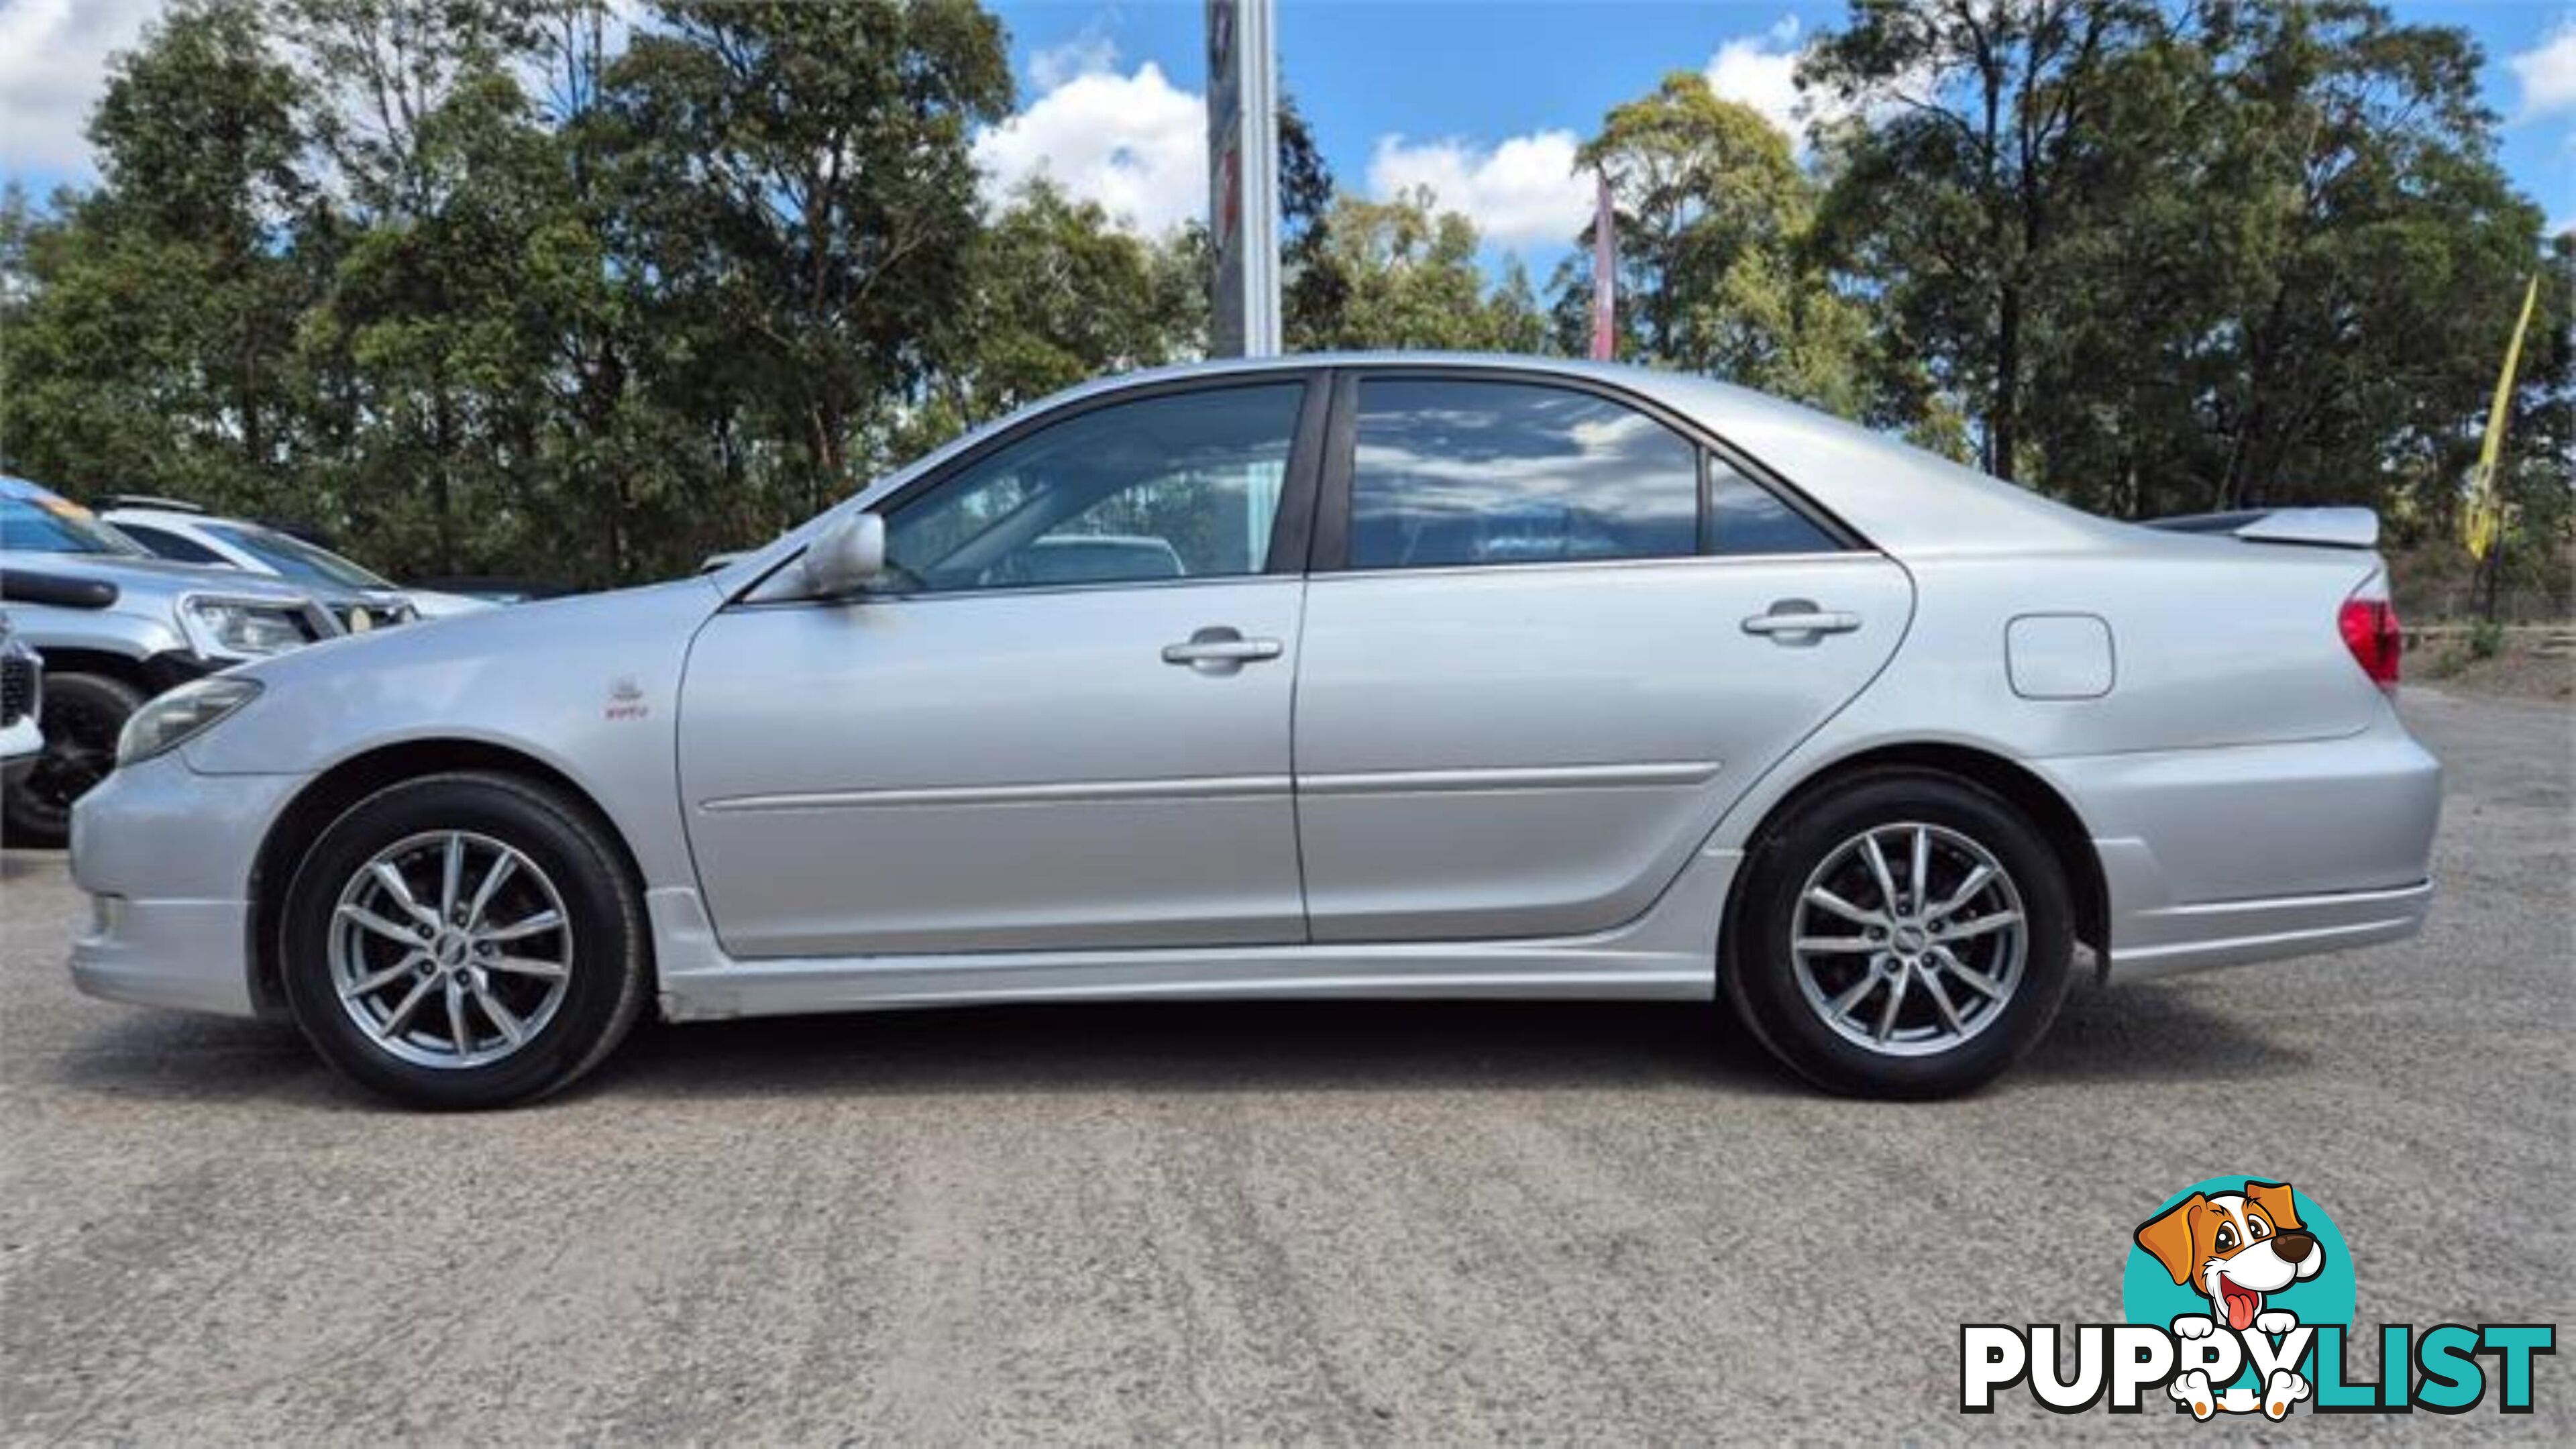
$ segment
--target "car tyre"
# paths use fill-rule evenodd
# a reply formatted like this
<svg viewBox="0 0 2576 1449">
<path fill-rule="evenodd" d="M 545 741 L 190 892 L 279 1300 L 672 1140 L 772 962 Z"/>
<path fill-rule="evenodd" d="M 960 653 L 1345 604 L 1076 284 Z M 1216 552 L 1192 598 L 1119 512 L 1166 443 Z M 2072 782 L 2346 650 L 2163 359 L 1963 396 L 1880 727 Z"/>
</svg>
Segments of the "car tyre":
<svg viewBox="0 0 2576 1449">
<path fill-rule="evenodd" d="M 72 804 L 113 770 L 118 736 L 147 695 L 122 680 L 98 673 L 65 672 L 48 674 L 40 725 L 45 747 L 34 763 L 10 782 L 0 808 L 9 845 L 52 849 L 67 843 Z"/>
<path fill-rule="evenodd" d="M 2071 981 L 2074 911 L 2064 862 L 2013 804 L 1976 784 L 1936 771 L 1897 767 L 1860 774 L 1799 802 L 1752 850 L 1721 955 L 1720 975 L 1728 999 L 1756 1037 L 1799 1075 L 1832 1092 L 1869 1097 L 1931 1098 L 1962 1094 L 1988 1082 L 2027 1052 L 2052 1025 Z M 1915 888 L 1912 873 L 1917 858 L 1927 861 L 1925 887 Z M 1893 886 L 1893 908 L 1879 886 Z M 1952 907 L 1962 887 L 1972 895 Z"/>
<path fill-rule="evenodd" d="M 639 893 L 620 852 L 586 809 L 552 788 L 506 774 L 457 771 L 405 781 L 368 796 L 344 812 L 309 848 L 287 891 L 278 943 L 286 998 L 299 1029 L 333 1067 L 365 1087 L 417 1109 L 472 1110 L 523 1104 L 561 1090 L 603 1061 L 632 1028 L 650 984 L 649 944 Z"/>
</svg>

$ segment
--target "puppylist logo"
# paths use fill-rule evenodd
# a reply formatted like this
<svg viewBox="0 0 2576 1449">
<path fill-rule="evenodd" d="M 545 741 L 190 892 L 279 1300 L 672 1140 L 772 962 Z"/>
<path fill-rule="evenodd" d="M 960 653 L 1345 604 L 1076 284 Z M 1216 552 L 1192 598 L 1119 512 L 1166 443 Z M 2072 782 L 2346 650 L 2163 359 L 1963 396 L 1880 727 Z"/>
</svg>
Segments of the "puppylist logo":
<svg viewBox="0 0 2576 1449">
<path fill-rule="evenodd" d="M 2534 1360 L 2554 1352 L 2554 1324 L 2445 1323 L 2421 1331 L 2411 1324 L 2380 1324 L 2375 1344 L 2347 1342 L 2354 1336 L 2357 1279 L 2341 1233 L 2319 1204 L 2287 1183 L 2235 1176 L 2205 1180 L 2173 1196 L 2134 1229 L 2123 1280 L 2124 1324 L 2053 1325 L 1966 1324 L 1961 1327 L 1960 1411 L 1990 1413 L 1998 1395 L 2023 1385 L 2040 1406 L 2067 1415 L 2106 1406 L 2116 1414 L 2161 1405 L 2203 1421 L 2230 1416 L 2278 1422 L 2304 1403 L 2315 1413 L 2466 1413 L 2494 1394 L 2501 1413 L 2531 1412 Z M 2063 1362 L 2072 1337 L 2072 1371 Z"/>
</svg>

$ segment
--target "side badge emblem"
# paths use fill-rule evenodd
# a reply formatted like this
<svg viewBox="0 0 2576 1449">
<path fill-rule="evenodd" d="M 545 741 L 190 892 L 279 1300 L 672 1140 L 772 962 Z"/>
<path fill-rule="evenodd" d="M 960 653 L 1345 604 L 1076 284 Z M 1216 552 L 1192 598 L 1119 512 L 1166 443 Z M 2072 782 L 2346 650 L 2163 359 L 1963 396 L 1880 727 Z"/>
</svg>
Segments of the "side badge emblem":
<svg viewBox="0 0 2576 1449">
<path fill-rule="evenodd" d="M 646 718 L 650 707 L 643 702 L 643 690 L 632 675 L 621 675 L 612 680 L 609 690 L 610 702 L 604 712 L 604 717 L 611 720 Z"/>
</svg>

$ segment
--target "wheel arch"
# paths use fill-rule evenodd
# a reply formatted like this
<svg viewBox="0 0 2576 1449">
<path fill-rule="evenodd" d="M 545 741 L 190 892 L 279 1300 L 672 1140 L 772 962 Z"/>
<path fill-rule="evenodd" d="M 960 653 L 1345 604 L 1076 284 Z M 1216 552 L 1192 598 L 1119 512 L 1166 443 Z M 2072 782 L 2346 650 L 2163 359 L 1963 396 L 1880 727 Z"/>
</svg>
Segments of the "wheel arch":
<svg viewBox="0 0 2576 1449">
<path fill-rule="evenodd" d="M 565 772 L 530 753 L 490 741 L 458 738 L 424 738 L 385 744 L 350 756 L 317 775 L 278 813 L 262 841 L 249 880 L 251 993 L 262 1015 L 285 1012 L 285 1001 L 278 948 L 284 901 L 296 867 L 312 843 L 351 806 L 384 788 L 426 775 L 469 770 L 512 776 L 551 788 L 583 813 L 615 851 L 618 865 L 640 897 L 644 876 L 631 844 L 593 794 Z M 656 966 L 648 941 L 645 965 L 649 982 Z"/>
<path fill-rule="evenodd" d="M 48 675 L 89 674 L 115 679 L 150 695 L 159 689 L 150 676 L 142 659 L 113 651 L 78 647 L 37 646 Z"/>
<path fill-rule="evenodd" d="M 1797 808 L 1820 793 L 1876 768 L 1909 767 L 1948 775 L 1997 794 L 2027 818 L 2063 863 L 2076 906 L 2076 937 L 2106 963 L 2110 911 L 2108 885 L 2092 836 L 2074 805 L 2052 784 L 2028 767 L 1994 751 L 1954 742 L 1914 741 L 1880 745 L 1831 760 L 1810 773 L 1774 802 L 1746 838 L 1745 853 L 1749 858 Z M 1729 889 L 1725 921 L 1738 920 L 1736 904 L 1751 870 L 1739 870 Z"/>
</svg>

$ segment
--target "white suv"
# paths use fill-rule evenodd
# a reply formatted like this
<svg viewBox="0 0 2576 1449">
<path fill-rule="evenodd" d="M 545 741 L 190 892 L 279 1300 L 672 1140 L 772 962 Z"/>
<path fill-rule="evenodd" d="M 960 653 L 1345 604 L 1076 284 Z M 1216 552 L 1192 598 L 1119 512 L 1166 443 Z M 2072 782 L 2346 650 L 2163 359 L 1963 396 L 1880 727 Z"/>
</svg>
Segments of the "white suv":
<svg viewBox="0 0 2576 1449">
<path fill-rule="evenodd" d="M 331 550 L 267 524 L 210 514 L 196 505 L 172 499 L 123 497 L 111 499 L 99 516 L 158 556 L 188 563 L 231 568 L 283 578 L 316 593 L 352 631 L 419 618 L 439 618 L 493 607 L 487 601 L 429 591 L 404 589 Z"/>
</svg>

